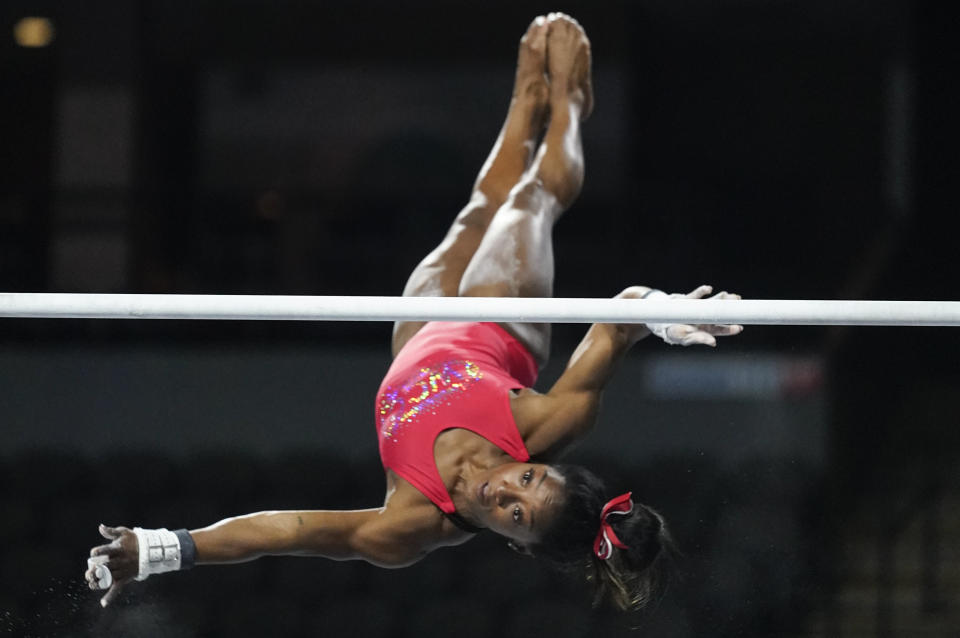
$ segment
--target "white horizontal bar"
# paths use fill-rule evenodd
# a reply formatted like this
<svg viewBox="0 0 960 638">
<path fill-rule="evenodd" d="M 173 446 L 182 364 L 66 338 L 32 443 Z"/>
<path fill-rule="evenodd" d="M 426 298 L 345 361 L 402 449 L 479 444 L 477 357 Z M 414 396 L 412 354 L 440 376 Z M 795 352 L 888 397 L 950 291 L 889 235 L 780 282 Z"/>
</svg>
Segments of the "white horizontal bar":
<svg viewBox="0 0 960 638">
<path fill-rule="evenodd" d="M 950 301 L 744 300 L 544 298 L 328 296 L 81 294 L 50 293 L 0 293 L 0 317 L 48 318 L 354 321 L 473 321 L 573 323 L 664 323 L 731 324 L 947 326 L 960 326 L 960 302 Z"/>
</svg>

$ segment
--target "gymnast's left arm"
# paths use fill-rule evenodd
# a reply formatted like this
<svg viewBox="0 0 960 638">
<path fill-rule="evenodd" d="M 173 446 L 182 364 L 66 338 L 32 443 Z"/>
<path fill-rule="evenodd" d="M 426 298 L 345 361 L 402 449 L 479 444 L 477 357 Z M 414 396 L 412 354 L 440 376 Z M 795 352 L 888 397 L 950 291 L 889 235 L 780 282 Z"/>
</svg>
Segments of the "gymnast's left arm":
<svg viewBox="0 0 960 638">
<path fill-rule="evenodd" d="M 717 337 L 737 334 L 743 329 L 739 326 L 670 324 L 666 325 L 620 324 L 593 324 L 572 355 L 564 372 L 546 395 L 530 394 L 514 404 L 515 417 L 524 434 L 524 440 L 530 453 L 549 461 L 559 456 L 594 427 L 598 415 L 603 390 L 617 369 L 625 354 L 638 341 L 653 333 L 669 344 L 682 345 L 700 344 L 714 346 Z M 658 296 L 680 298 L 700 299 L 712 293 L 711 286 L 701 286 L 686 295 L 669 295 L 645 286 L 630 286 L 615 297 L 623 299 L 644 299 Z M 711 297 L 718 299 L 739 299 L 738 295 L 722 292 Z"/>
<path fill-rule="evenodd" d="M 636 343 L 653 332 L 668 343 L 682 345 L 716 345 L 715 337 L 734 335 L 742 331 L 742 327 L 721 325 L 655 324 L 593 324 L 571 357 L 565 371 L 550 391 L 551 395 L 590 393 L 598 396 L 613 375 L 626 352 Z M 661 291 L 644 286 L 631 286 L 619 293 L 614 299 L 653 299 L 659 297 L 699 299 L 711 294 L 712 286 L 702 285 L 689 293 L 669 295 Z M 710 298 L 715 299 L 740 299 L 739 295 L 721 292 Z"/>
</svg>

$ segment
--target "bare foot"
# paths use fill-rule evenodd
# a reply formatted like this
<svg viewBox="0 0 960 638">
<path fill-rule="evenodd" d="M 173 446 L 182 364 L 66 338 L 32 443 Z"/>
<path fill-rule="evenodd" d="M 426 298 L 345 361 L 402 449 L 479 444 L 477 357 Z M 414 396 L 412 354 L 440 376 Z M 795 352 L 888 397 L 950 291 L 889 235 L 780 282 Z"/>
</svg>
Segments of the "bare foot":
<svg viewBox="0 0 960 638">
<path fill-rule="evenodd" d="M 546 126 L 550 110 L 550 94 L 546 72 L 546 59 L 548 20 L 543 15 L 533 21 L 520 41 L 514 88 L 506 118 L 497 141 L 480 172 L 474 186 L 474 191 L 483 193 L 491 215 L 502 205 L 511 190 L 530 165 L 537 147 L 538 140 Z"/>
<path fill-rule="evenodd" d="M 592 111 L 593 103 L 591 76 L 591 57 L 590 42 L 580 24 L 571 17 L 562 13 L 550 13 L 547 20 L 549 27 L 547 39 L 547 66 L 550 83 L 550 89 L 554 97 L 579 102 L 581 106 L 580 120 L 586 120 Z"/>
<path fill-rule="evenodd" d="M 533 21 L 520 41 L 513 97 L 516 101 L 531 108 L 533 117 L 538 123 L 537 130 L 544 126 L 549 105 L 549 92 L 546 71 L 546 61 L 548 22 L 545 16 L 538 16 Z"/>
</svg>

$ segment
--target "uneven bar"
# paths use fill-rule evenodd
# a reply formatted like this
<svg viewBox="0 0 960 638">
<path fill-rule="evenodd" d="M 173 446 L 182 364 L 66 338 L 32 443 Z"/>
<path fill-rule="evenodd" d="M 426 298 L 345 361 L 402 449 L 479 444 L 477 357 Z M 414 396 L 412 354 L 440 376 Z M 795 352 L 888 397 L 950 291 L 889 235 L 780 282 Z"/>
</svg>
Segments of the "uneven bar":
<svg viewBox="0 0 960 638">
<path fill-rule="evenodd" d="M 351 321 L 474 321 L 576 323 L 649 323 L 908 326 L 960 326 L 960 301 L 796 300 L 739 300 L 548 298 L 336 296 L 202 295 L 29 293 L 0 293 L 0 318 L 171 319 L 222 320 Z"/>
</svg>

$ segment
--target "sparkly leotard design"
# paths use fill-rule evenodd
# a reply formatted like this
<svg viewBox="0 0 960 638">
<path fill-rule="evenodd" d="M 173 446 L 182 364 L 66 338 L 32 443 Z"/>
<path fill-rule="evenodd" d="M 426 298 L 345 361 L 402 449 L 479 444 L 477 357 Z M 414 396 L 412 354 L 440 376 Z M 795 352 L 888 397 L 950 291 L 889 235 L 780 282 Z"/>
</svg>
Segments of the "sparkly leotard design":
<svg viewBox="0 0 960 638">
<path fill-rule="evenodd" d="M 437 469 L 434 454 L 434 440 L 442 431 L 452 428 L 468 429 L 483 437 L 520 462 L 528 460 L 529 456 L 512 415 L 509 390 L 532 386 L 537 376 L 537 364 L 524 346 L 497 324 L 432 322 L 428 324 L 412 338 L 394 360 L 377 394 L 376 413 L 380 453 L 383 465 L 409 482 L 447 514 L 455 513 L 455 508 Z"/>
<path fill-rule="evenodd" d="M 470 384 L 483 378 L 478 365 L 472 361 L 455 360 L 443 362 L 435 367 L 422 367 L 409 381 L 398 387 L 388 387 L 380 397 L 379 407 L 380 433 L 382 437 L 397 439 L 405 426 L 414 424 L 422 412 L 435 415 L 437 410 L 445 406 L 450 406 L 454 400 L 467 391 Z"/>
</svg>

